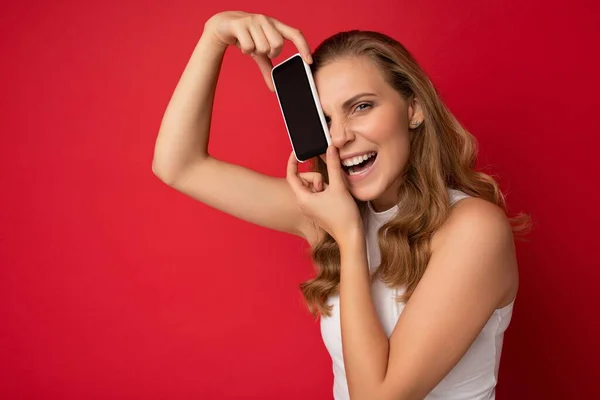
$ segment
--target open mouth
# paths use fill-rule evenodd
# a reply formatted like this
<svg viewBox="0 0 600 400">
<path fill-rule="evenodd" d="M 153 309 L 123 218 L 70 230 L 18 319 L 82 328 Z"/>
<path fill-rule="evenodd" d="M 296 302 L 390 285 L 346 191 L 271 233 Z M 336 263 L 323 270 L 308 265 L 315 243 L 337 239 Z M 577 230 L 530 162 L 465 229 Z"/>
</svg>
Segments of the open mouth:
<svg viewBox="0 0 600 400">
<path fill-rule="evenodd" d="M 374 163 L 377 156 L 377 152 L 372 152 L 361 156 L 355 157 L 350 160 L 343 160 L 342 167 L 345 173 L 350 176 L 356 175 L 368 169 Z"/>
</svg>

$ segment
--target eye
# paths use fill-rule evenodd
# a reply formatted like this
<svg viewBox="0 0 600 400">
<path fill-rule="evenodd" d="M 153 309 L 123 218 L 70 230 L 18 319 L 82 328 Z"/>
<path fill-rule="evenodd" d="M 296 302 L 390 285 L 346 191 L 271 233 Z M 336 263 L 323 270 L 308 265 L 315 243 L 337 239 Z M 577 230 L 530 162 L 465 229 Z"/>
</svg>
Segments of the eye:
<svg viewBox="0 0 600 400">
<path fill-rule="evenodd" d="M 367 103 L 361 103 L 356 106 L 355 110 L 361 111 L 367 109 L 365 108 L 371 107 L 371 104 Z"/>
<path fill-rule="evenodd" d="M 325 115 L 325 120 L 328 127 L 330 125 L 331 121 L 330 117 L 326 116 Z"/>
</svg>

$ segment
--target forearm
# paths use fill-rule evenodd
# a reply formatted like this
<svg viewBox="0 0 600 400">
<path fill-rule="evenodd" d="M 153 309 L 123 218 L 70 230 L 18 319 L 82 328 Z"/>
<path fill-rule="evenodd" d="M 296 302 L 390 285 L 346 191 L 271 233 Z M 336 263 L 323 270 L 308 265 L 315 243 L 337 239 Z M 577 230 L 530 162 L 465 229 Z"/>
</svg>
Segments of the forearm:
<svg viewBox="0 0 600 400">
<path fill-rule="evenodd" d="M 173 180 L 190 161 L 207 155 L 210 125 L 216 86 L 226 47 L 215 40 L 211 32 L 207 31 L 202 36 L 198 42 L 176 87 L 164 114 L 155 146 L 153 165 L 154 172 L 166 180 Z"/>
<path fill-rule="evenodd" d="M 384 379 L 386 373 L 389 353 L 389 341 L 381 325 L 371 297 L 371 288 L 364 236 L 357 233 L 340 245 L 341 263 L 340 292 L 340 302 L 341 324 L 344 362 L 350 393 L 353 399 L 373 399 Z"/>
</svg>

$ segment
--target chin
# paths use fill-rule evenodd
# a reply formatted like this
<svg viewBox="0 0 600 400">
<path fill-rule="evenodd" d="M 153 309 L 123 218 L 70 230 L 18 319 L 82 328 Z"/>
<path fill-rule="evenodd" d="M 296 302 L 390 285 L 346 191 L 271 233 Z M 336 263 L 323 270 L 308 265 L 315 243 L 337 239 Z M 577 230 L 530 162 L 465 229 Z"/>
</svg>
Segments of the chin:
<svg viewBox="0 0 600 400">
<path fill-rule="evenodd" d="M 368 185 L 372 187 L 361 187 L 357 185 L 355 186 L 351 186 L 349 191 L 354 198 L 359 201 L 365 202 L 372 201 L 378 198 L 382 195 L 382 191 L 377 188 L 370 185 Z"/>
</svg>

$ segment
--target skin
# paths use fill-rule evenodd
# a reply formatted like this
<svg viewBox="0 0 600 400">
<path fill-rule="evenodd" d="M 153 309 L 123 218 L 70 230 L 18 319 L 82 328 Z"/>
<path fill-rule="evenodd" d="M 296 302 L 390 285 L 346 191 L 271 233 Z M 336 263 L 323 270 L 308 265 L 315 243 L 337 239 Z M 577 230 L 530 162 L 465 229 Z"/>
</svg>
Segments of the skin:
<svg viewBox="0 0 600 400">
<path fill-rule="evenodd" d="M 353 198 L 372 201 L 377 210 L 389 209 L 396 202 L 392 195 L 399 183 L 399 173 L 406 164 L 409 152 L 410 122 L 422 119 L 417 99 L 404 100 L 389 87 L 368 60 L 341 60 L 324 67 L 316 74 L 317 88 L 330 121 L 333 143 L 326 155 L 330 186 L 325 186 L 319 173 L 299 173 L 294 155 L 290 155 L 285 180 L 266 176 L 213 158 L 207 150 L 212 105 L 219 71 L 226 47 L 235 46 L 255 60 L 269 89 L 273 90 L 270 78 L 271 58 L 279 56 L 285 40 L 292 41 L 307 63 L 311 62 L 310 49 L 300 31 L 270 17 L 236 11 L 216 14 L 205 25 L 205 30 L 178 84 L 161 123 L 152 166 L 154 173 L 168 185 L 222 211 L 259 225 L 304 237 L 311 243 L 314 238 L 310 219 L 330 233 L 338 243 L 341 257 L 340 300 L 342 338 L 347 380 L 352 399 L 422 399 L 460 360 L 496 308 L 501 308 L 513 300 L 518 286 L 518 274 L 511 229 L 502 210 L 489 202 L 476 198 L 461 199 L 452 209 L 449 219 L 432 238 L 432 254 L 425 273 L 388 339 L 384 333 L 371 299 L 363 226 Z M 339 160 L 350 152 L 378 150 L 378 164 L 366 180 L 349 184 Z M 355 105 L 350 112 L 340 107 L 345 101 L 363 91 L 374 92 L 373 107 Z"/>
<path fill-rule="evenodd" d="M 338 149 L 342 160 L 346 155 L 371 151 L 378 152 L 374 168 L 368 176 L 357 182 L 349 183 L 348 189 L 355 198 L 364 201 L 371 201 L 376 211 L 383 211 L 396 205 L 396 194 L 400 181 L 400 174 L 408 161 L 410 150 L 410 137 L 412 133 L 408 126 L 411 121 L 419 122 L 423 120 L 421 106 L 415 98 L 406 100 L 384 80 L 383 76 L 373 62 L 365 57 L 349 57 L 326 65 L 317 71 L 314 77 L 322 106 L 328 122 L 333 145 Z M 344 102 L 360 93 L 372 93 L 372 95 L 362 96 L 351 103 L 348 108 L 343 108 Z"/>
<path fill-rule="evenodd" d="M 454 206 L 447 221 L 434 235 L 431 242 L 431 257 L 424 275 L 389 337 L 384 332 L 372 300 L 364 228 L 356 205 L 352 197 L 371 202 L 378 211 L 388 209 L 397 203 L 394 194 L 400 182 L 400 174 L 406 164 L 410 150 L 409 122 L 422 117 L 421 108 L 415 98 L 407 102 L 387 84 L 377 69 L 368 60 L 355 58 L 337 61 L 326 66 L 315 75 L 317 89 L 330 124 L 332 143 L 324 157 L 328 169 L 329 185 L 325 186 L 316 173 L 299 173 L 293 152 L 288 160 L 287 179 L 295 194 L 302 213 L 334 237 L 340 248 L 340 313 L 344 362 L 350 395 L 354 399 L 422 399 L 443 379 L 462 358 L 497 308 L 502 308 L 514 300 L 518 286 L 518 272 L 512 231 L 504 212 L 494 204 L 478 198 L 463 199 Z M 378 155 L 373 171 L 361 181 L 350 183 L 340 161 L 347 153 L 377 151 Z M 372 92 L 374 96 L 357 99 L 347 108 L 341 107 L 344 102 L 362 92 Z"/>
</svg>

